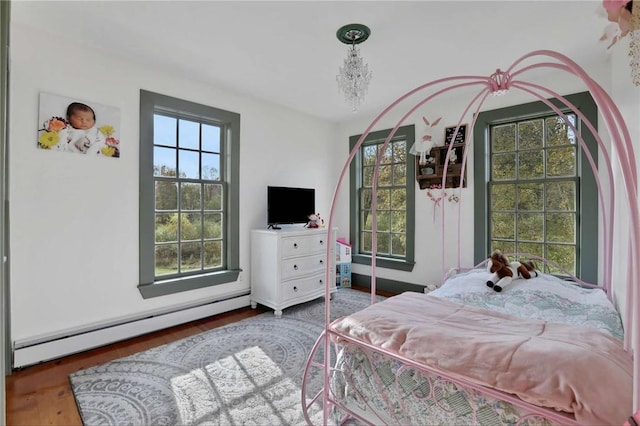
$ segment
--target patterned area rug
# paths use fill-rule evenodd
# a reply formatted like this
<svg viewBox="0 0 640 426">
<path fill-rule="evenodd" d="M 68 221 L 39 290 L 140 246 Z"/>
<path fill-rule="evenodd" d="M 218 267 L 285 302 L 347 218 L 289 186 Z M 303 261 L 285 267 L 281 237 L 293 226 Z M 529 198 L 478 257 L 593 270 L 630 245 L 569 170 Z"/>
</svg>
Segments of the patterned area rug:
<svg viewBox="0 0 640 426">
<path fill-rule="evenodd" d="M 301 409 L 301 388 L 303 371 L 311 349 L 324 328 L 324 297 L 286 309 L 279 320 L 270 312 L 101 365 L 73 373 L 69 377 L 79 410 L 84 425 L 191 425 L 195 424 L 236 425 L 285 425 L 306 424 Z M 366 307 L 370 302 L 370 294 L 350 289 L 339 289 L 331 301 L 331 318 L 335 319 Z M 311 387 L 320 385 L 320 378 L 317 373 Z"/>
</svg>

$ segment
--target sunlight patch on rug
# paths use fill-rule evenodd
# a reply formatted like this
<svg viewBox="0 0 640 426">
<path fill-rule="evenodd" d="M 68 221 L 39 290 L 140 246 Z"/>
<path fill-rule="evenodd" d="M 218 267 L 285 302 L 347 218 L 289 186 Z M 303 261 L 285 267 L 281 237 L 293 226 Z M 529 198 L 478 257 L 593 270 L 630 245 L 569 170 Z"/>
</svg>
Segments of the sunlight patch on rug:
<svg viewBox="0 0 640 426">
<path fill-rule="evenodd" d="M 300 388 L 289 378 L 284 377 L 283 371 L 258 347 L 254 346 L 178 377 L 170 379 L 179 415 L 179 424 L 197 424 L 203 419 L 213 416 L 218 418 L 222 423 L 242 424 L 247 421 L 246 410 L 239 408 L 239 402 L 244 401 L 254 417 L 256 408 L 261 410 L 260 416 L 264 419 L 283 420 L 294 420 L 298 415 Z M 268 401 L 279 400 L 279 406 L 275 407 Z M 290 399 L 290 404 L 282 402 Z"/>
</svg>

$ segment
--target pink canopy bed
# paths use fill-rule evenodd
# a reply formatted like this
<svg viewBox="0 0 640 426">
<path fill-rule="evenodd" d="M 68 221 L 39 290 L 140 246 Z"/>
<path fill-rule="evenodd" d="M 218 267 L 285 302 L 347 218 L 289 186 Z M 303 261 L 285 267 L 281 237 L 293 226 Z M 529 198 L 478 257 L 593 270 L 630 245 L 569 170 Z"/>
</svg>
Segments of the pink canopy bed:
<svg viewBox="0 0 640 426">
<path fill-rule="evenodd" d="M 331 322 L 330 303 L 325 305 L 325 331 L 317 342 L 306 366 L 302 390 L 302 405 L 308 424 L 509 424 L 622 424 L 640 408 L 640 357 L 632 355 L 640 349 L 640 279 L 638 275 L 640 230 L 638 205 L 636 159 L 629 132 L 619 111 L 607 93 L 572 60 L 554 51 L 535 51 L 521 57 L 505 71 L 498 70 L 490 76 L 460 76 L 441 79 L 422 85 L 400 97 L 373 120 L 350 153 L 337 183 L 327 227 L 332 228 L 336 199 L 352 161 L 369 132 L 391 111 L 406 111 L 387 138 L 382 152 L 403 122 L 432 99 L 459 88 L 479 88 L 462 113 L 458 126 L 470 112 L 476 117 L 487 97 L 514 91 L 526 92 L 563 118 L 585 152 L 596 177 L 601 226 L 600 249 L 602 282 L 593 285 L 571 275 L 568 281 L 546 273 L 518 283 L 518 292 L 503 291 L 499 307 L 489 298 L 495 294 L 484 285 L 489 275 L 484 265 L 461 265 L 459 249 L 457 263 L 448 272 L 442 259 L 443 285 L 428 294 L 408 292 L 378 302 L 376 296 L 376 240 L 373 232 L 371 276 L 371 305 L 364 310 Z M 554 69 L 581 79 L 596 103 L 604 128 L 598 133 L 577 108 L 557 92 L 526 81 L 527 72 L 542 68 Z M 629 235 L 628 250 L 612 239 L 621 210 L 627 212 L 624 235 Z M 579 131 L 592 133 L 600 152 L 590 154 Z M 613 285 L 615 260 L 626 268 L 626 282 Z M 568 109 L 581 118 L 583 124 L 579 130 L 565 116 Z M 379 164 L 375 167 L 371 211 L 376 211 L 376 185 Z M 462 176 L 470 146 L 468 142 L 462 158 Z M 548 98 L 558 99 L 566 108 L 558 109 Z M 624 300 L 624 306 L 616 309 L 612 300 Z M 546 259 L 515 252 L 543 263 Z M 591 155 L 601 156 L 598 169 Z M 461 244 L 459 222 L 455 236 Z M 445 218 L 442 214 L 442 235 L 445 235 Z M 331 300 L 328 287 L 324 300 Z M 327 281 L 334 272 L 327 270 Z M 458 204 L 464 207 L 464 196 Z"/>
</svg>

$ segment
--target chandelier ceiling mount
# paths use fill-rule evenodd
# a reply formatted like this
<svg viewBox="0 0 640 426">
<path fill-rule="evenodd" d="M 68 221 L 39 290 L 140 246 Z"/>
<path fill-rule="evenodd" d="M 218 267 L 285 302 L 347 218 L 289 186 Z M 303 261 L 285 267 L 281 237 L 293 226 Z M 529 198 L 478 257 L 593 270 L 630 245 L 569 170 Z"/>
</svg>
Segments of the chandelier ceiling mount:
<svg viewBox="0 0 640 426">
<path fill-rule="evenodd" d="M 361 24 L 349 24 L 342 27 L 337 31 L 336 35 L 339 41 L 350 46 L 347 57 L 344 61 L 343 66 L 339 68 L 339 73 L 336 77 L 339 89 L 344 95 L 348 103 L 352 106 L 352 110 L 356 112 L 367 91 L 372 74 L 362 58 L 356 45 L 362 43 L 368 39 L 371 33 L 370 29 L 366 26 Z"/>
<path fill-rule="evenodd" d="M 371 31 L 367 26 L 360 24 L 349 24 L 342 27 L 337 31 L 336 35 L 339 40 L 343 43 L 350 45 L 355 44 L 359 44 L 367 40 L 370 35 Z"/>
</svg>

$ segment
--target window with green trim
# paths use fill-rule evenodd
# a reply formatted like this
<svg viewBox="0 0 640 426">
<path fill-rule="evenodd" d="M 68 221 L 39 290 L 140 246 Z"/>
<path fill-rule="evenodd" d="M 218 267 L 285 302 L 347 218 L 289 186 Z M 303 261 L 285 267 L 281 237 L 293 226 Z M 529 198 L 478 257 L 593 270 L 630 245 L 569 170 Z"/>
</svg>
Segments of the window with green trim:
<svg viewBox="0 0 640 426">
<path fill-rule="evenodd" d="M 413 144 L 415 136 L 414 125 L 399 128 L 384 151 L 382 145 L 392 129 L 370 133 L 360 148 L 351 166 L 351 240 L 355 246 L 352 255 L 354 263 L 370 264 L 373 235 L 376 234 L 376 246 L 377 264 L 383 267 L 405 270 L 412 270 L 414 263 L 414 228 L 415 204 L 414 199 L 415 177 L 415 161 L 408 161 L 409 149 Z M 377 156 L 381 158 L 377 185 L 376 214 L 377 228 L 373 230 L 372 191 L 375 164 Z M 353 148 L 359 139 L 360 135 L 350 137 L 350 146 Z"/>
<path fill-rule="evenodd" d="M 554 261 L 570 274 L 594 280 L 596 270 L 593 266 L 597 252 L 597 206 L 593 176 L 590 167 L 584 158 L 577 136 L 561 117 L 540 102 L 524 106 L 512 107 L 480 114 L 476 130 L 476 150 L 482 149 L 483 164 L 479 168 L 481 173 L 486 166 L 486 172 L 476 178 L 476 200 L 479 195 L 485 198 L 484 228 L 481 223 L 475 237 L 482 240 L 482 257 L 496 249 L 511 253 L 528 253 Z M 597 123 L 595 105 L 588 94 L 574 96 L 575 103 Z M 583 127 L 577 115 L 565 110 L 568 121 L 578 129 Z M 544 271 L 563 276 L 563 270 L 548 264 Z M 586 143 L 594 153 L 595 142 L 592 136 L 583 134 Z"/>
<path fill-rule="evenodd" d="M 234 281 L 239 273 L 237 237 L 238 233 L 238 177 L 239 114 L 141 90 L 140 189 L 140 212 L 141 292 L 148 297 Z"/>
</svg>

